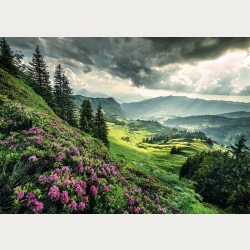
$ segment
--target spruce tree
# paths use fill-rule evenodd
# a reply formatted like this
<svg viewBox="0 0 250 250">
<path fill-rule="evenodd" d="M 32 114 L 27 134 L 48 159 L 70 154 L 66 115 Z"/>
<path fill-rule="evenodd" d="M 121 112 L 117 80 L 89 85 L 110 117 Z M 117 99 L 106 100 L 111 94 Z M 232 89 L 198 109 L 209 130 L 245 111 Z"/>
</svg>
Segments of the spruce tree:
<svg viewBox="0 0 250 250">
<path fill-rule="evenodd" d="M 236 157 L 237 160 L 240 156 L 244 155 L 244 153 L 248 152 L 249 148 L 247 147 L 246 142 L 247 141 L 245 137 L 245 135 L 241 135 L 235 143 L 234 145 L 230 145 L 230 150 Z"/>
<path fill-rule="evenodd" d="M 108 129 L 104 115 L 102 111 L 102 109 L 101 104 L 99 104 L 96 115 L 95 114 L 94 125 L 94 136 L 99 139 L 103 141 L 104 144 L 108 147 L 109 147 L 108 134 Z"/>
<path fill-rule="evenodd" d="M 29 62 L 28 73 L 29 77 L 34 81 L 34 88 L 37 93 L 43 97 L 45 101 L 49 104 L 50 107 L 54 108 L 55 103 L 54 102 L 50 80 L 49 72 L 47 71 L 47 67 L 44 59 L 40 51 L 39 46 L 37 46 L 34 53 L 33 54 L 32 60 L 33 61 Z"/>
<path fill-rule="evenodd" d="M 16 69 L 14 65 L 14 56 L 13 52 L 10 47 L 10 46 L 6 40 L 5 38 L 1 38 L 0 41 L 0 67 L 5 70 L 11 74 L 15 74 L 16 73 Z"/>
<path fill-rule="evenodd" d="M 88 99 L 84 99 L 82 103 L 80 113 L 80 129 L 87 133 L 91 133 L 90 134 L 93 132 L 94 120 L 93 115 L 93 111 L 90 100 Z"/>
<path fill-rule="evenodd" d="M 54 77 L 54 89 L 53 93 L 54 95 L 55 101 L 58 107 L 58 109 L 56 113 L 60 116 L 63 114 L 61 114 L 62 112 L 63 98 L 62 94 L 63 90 L 62 91 L 63 79 L 63 70 L 60 64 L 59 63 L 56 67 Z"/>
<path fill-rule="evenodd" d="M 67 121 L 70 125 L 75 126 L 77 126 L 75 111 L 76 111 L 76 107 L 74 103 L 72 90 L 69 85 L 69 81 L 67 77 L 63 74 L 62 77 L 62 99 L 61 114 L 61 118 Z"/>
</svg>

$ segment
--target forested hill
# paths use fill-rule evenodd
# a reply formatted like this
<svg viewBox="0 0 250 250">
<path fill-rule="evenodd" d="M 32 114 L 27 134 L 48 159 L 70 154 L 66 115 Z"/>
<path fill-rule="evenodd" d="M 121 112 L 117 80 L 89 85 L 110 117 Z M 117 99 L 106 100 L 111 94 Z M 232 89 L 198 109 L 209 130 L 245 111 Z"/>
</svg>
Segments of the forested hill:
<svg viewBox="0 0 250 250">
<path fill-rule="evenodd" d="M 116 116 L 124 117 L 125 116 L 125 112 L 122 109 L 119 103 L 115 101 L 112 97 L 107 98 L 103 98 L 95 97 L 97 98 L 91 97 L 87 97 L 79 95 L 73 95 L 74 101 L 78 108 L 80 108 L 84 99 L 89 99 L 91 103 L 93 110 L 96 111 L 99 104 L 101 104 L 103 110 L 107 119 L 109 120 L 115 117 Z"/>
<path fill-rule="evenodd" d="M 243 111 L 239 111 L 237 112 L 233 112 L 221 114 L 219 115 L 222 116 L 230 118 L 235 118 L 246 117 L 250 117 L 250 112 Z"/>
<path fill-rule="evenodd" d="M 191 116 L 175 118 L 176 119 L 169 119 L 163 123 L 167 126 L 172 126 L 176 128 L 189 130 L 194 131 L 202 131 L 208 136 L 215 140 L 220 144 L 229 145 L 233 143 L 236 137 L 242 134 L 244 134 L 246 137 L 249 145 L 250 141 L 250 129 L 249 131 L 250 123 L 250 117 L 246 117 L 232 118 L 220 115 L 221 116 L 213 115 L 201 115 L 199 116 Z M 233 114 L 232 112 L 228 114 Z"/>
</svg>

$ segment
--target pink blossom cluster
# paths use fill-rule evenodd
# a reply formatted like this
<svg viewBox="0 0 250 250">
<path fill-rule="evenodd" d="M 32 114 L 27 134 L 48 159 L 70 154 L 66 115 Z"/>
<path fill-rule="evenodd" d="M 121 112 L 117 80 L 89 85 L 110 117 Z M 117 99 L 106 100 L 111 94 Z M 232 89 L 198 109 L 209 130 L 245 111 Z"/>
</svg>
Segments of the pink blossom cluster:
<svg viewBox="0 0 250 250">
<path fill-rule="evenodd" d="M 48 196 L 50 196 L 50 197 L 55 199 L 58 200 L 59 199 L 61 195 L 59 191 L 59 188 L 55 185 L 53 185 L 50 189 L 49 194 L 48 192 Z"/>
<path fill-rule="evenodd" d="M 112 185 L 111 184 L 107 186 L 104 182 L 103 187 L 104 191 L 107 192 L 112 188 Z"/>
<path fill-rule="evenodd" d="M 31 161 L 34 161 L 35 162 L 39 160 L 34 154 L 33 156 L 29 157 L 30 162 Z"/>
<path fill-rule="evenodd" d="M 90 189 L 91 193 L 94 195 L 96 195 L 98 192 L 98 187 L 97 187 L 93 185 L 92 185 Z"/>
<path fill-rule="evenodd" d="M 42 144 L 43 138 L 38 136 L 38 137 L 35 138 L 35 140 L 38 145 Z"/>
</svg>

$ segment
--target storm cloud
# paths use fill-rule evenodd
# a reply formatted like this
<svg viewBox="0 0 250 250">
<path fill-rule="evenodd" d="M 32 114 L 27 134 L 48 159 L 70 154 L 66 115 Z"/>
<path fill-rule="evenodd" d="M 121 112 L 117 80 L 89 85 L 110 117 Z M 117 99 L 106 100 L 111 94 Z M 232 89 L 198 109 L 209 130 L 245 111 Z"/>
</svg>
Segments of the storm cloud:
<svg viewBox="0 0 250 250">
<path fill-rule="evenodd" d="M 213 69 L 209 72 L 195 69 L 193 68 L 203 62 L 216 60 L 230 52 L 244 51 L 247 53 L 250 43 L 250 38 L 7 38 L 11 45 L 15 48 L 30 56 L 36 45 L 40 45 L 42 51 L 45 56 L 51 60 L 56 59 L 62 64 L 69 68 L 76 73 L 88 74 L 99 71 L 106 72 L 112 76 L 131 81 L 132 85 L 138 87 L 145 87 L 149 89 L 158 89 L 201 93 L 225 95 L 245 93 L 248 93 L 247 83 L 244 83 L 239 90 L 235 89 L 234 83 L 240 77 L 235 72 L 229 74 L 225 71 L 217 72 L 212 76 Z M 193 72 L 184 69 L 188 64 Z M 249 68 L 244 66 L 246 71 L 250 72 Z M 207 79 L 203 76 L 207 73 Z M 230 72 L 230 68 L 225 70 Z"/>
</svg>

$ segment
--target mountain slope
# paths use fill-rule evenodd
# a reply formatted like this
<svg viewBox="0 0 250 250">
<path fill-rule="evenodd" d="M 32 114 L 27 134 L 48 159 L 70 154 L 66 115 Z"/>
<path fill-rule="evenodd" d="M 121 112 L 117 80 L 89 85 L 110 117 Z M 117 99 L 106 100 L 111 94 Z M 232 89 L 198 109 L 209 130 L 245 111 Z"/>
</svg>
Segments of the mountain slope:
<svg viewBox="0 0 250 250">
<path fill-rule="evenodd" d="M 200 131 L 204 132 L 205 134 L 218 142 L 222 144 L 228 145 L 234 143 L 236 137 L 242 134 L 245 135 L 249 144 L 250 138 L 250 129 L 249 131 L 250 123 L 250 117 L 229 118 L 224 116 L 208 115 L 202 115 L 200 116 L 195 116 L 181 117 L 165 121 L 164 124 L 167 126 L 172 126 L 176 128 L 183 129 L 191 130 Z M 234 113 L 229 113 L 232 114 Z"/>
<path fill-rule="evenodd" d="M 97 98 L 90 97 L 86 97 L 79 95 L 74 95 L 74 101 L 78 108 L 80 108 L 83 101 L 83 100 L 88 98 L 90 100 L 93 110 L 96 111 L 99 104 L 101 104 L 104 112 L 107 119 L 111 119 L 116 116 L 119 116 L 124 117 L 125 114 L 123 110 L 121 109 L 120 104 L 115 101 L 112 97 L 106 98 L 101 98 L 97 97 Z"/>
<path fill-rule="evenodd" d="M 194 99 L 185 97 L 175 96 L 167 96 L 165 97 L 159 97 L 138 102 L 130 103 L 125 103 L 121 104 L 122 109 L 132 118 L 139 118 L 153 116 L 169 115 L 178 116 L 203 115 L 207 114 L 212 115 L 216 115 L 222 113 L 237 111 L 250 111 L 250 103 L 246 103 L 223 101 L 216 101 L 212 100 L 210 101 L 199 99 Z"/>
<path fill-rule="evenodd" d="M 237 118 L 246 117 L 250 117 L 250 112 L 243 111 L 239 111 L 237 112 L 233 112 L 221 114 L 218 115 L 221 116 L 222 116 L 230 118 Z"/>
<path fill-rule="evenodd" d="M 199 201 L 195 198 L 183 207 L 183 200 L 175 189 L 158 181 L 147 174 L 135 169 L 127 167 L 122 163 L 117 161 L 100 141 L 70 126 L 55 115 L 41 98 L 32 90 L 19 80 L 1 70 L 0 84 L 6 89 L 0 92 L 0 202 L 0 213 L 185 213 L 192 212 L 193 205 Z"/>
</svg>

